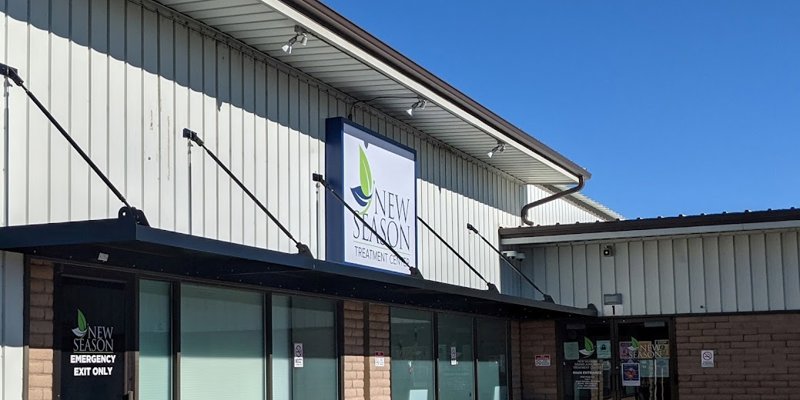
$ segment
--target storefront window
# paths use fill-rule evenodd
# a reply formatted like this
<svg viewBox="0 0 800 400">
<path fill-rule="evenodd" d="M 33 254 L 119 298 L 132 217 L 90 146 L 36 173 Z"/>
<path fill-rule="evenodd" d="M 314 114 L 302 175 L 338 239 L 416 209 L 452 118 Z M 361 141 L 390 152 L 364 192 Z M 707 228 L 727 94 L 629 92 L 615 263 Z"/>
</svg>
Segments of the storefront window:
<svg viewBox="0 0 800 400">
<path fill-rule="evenodd" d="M 474 398 L 474 384 L 473 321 L 471 317 L 444 314 L 440 314 L 438 319 L 439 395 L 439 400 L 462 400 Z"/>
<path fill-rule="evenodd" d="M 273 398 L 278 399 L 307 400 L 336 400 L 338 396 L 338 363 L 336 347 L 335 319 L 335 303 L 328 300 L 295 296 L 273 295 L 272 300 L 272 325 L 273 353 L 272 374 Z"/>
<path fill-rule="evenodd" d="M 170 297 L 170 284 L 166 282 L 151 281 L 141 280 L 139 286 L 139 398 L 149 400 L 170 400 L 172 396 L 172 388 L 171 384 L 172 368 Z"/>
<path fill-rule="evenodd" d="M 503 320 L 487 319 L 477 319 L 477 346 L 478 378 L 477 383 L 480 400 L 508 400 L 508 370 L 507 347 L 507 322 Z"/>
<path fill-rule="evenodd" d="M 399 308 L 392 308 L 391 313 L 391 384 L 392 398 L 396 400 L 433 400 L 435 391 L 434 376 L 433 331 L 433 313 Z"/>
<path fill-rule="evenodd" d="M 244 399 L 260 400 L 266 397 L 266 368 L 264 342 L 263 297 L 261 293 L 190 285 L 181 285 L 181 348 L 180 389 L 182 398 L 195 400 Z"/>
</svg>

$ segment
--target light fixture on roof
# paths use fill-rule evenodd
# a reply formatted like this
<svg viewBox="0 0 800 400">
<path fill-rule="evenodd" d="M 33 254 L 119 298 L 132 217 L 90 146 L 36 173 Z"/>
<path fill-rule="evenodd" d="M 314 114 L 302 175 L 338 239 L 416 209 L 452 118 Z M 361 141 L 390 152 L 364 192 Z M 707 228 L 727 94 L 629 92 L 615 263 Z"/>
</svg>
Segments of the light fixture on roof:
<svg viewBox="0 0 800 400">
<path fill-rule="evenodd" d="M 505 143 L 499 142 L 498 142 L 496 146 L 491 149 L 487 154 L 488 157 L 491 158 L 496 154 L 504 152 L 506 145 Z"/>
<path fill-rule="evenodd" d="M 420 110 L 424 110 L 427 104 L 427 100 L 419 98 L 418 98 L 416 102 L 412 104 L 410 108 L 405 111 L 408 115 L 413 117 L 415 111 Z"/>
<path fill-rule="evenodd" d="M 299 42 L 303 46 L 307 45 L 308 39 L 308 32 L 303 28 L 299 26 L 294 26 L 295 35 L 291 38 L 282 46 L 282 50 L 287 54 L 291 54 L 293 49 L 294 45 Z"/>
</svg>

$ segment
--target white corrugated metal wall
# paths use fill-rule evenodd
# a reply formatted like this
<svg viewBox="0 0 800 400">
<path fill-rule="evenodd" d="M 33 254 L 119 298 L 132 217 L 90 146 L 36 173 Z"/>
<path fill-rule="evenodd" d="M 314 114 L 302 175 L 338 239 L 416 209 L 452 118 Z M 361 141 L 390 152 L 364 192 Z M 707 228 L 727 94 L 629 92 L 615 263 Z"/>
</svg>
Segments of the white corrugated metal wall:
<svg viewBox="0 0 800 400">
<path fill-rule="evenodd" d="M 23 255 L 5 252 L 0 252 L 0 400 L 21 400 L 23 391 L 22 386 L 23 378 Z"/>
<path fill-rule="evenodd" d="M 622 293 L 625 315 L 668 314 L 789 310 L 800 310 L 800 241 L 797 229 L 692 235 L 526 246 L 519 247 L 528 256 L 523 262 L 523 270 L 560 304 L 583 307 L 593 302 L 602 311 L 602 294 Z M 607 245 L 614 245 L 614 256 L 602 257 L 602 248 Z M 522 295 L 532 296 L 531 290 L 522 287 Z"/>
<path fill-rule="evenodd" d="M 192 190 L 189 194 L 187 142 L 179 134 L 186 126 L 200 133 L 208 144 L 277 215 L 315 254 L 324 255 L 324 198 L 310 180 L 311 173 L 322 171 L 324 164 L 324 118 L 347 114 L 346 96 L 325 85 L 181 17 L 161 13 L 154 7 L 127 0 L 94 0 L 50 1 L 0 0 L 3 13 L 0 50 L 4 62 L 18 68 L 30 89 L 39 97 L 128 198 L 131 204 L 143 209 L 155 227 L 291 252 L 290 243 L 200 150 L 192 151 Z M 431 140 L 397 121 L 379 113 L 356 112 L 355 121 L 416 149 L 419 157 L 418 212 L 493 282 L 501 281 L 498 261 L 493 253 L 465 230 L 469 221 L 494 241 L 500 226 L 517 226 L 520 207 L 527 201 L 525 185 L 486 165 Z M 18 89 L 10 88 L 8 146 L 1 151 L 8 165 L 8 187 L 2 186 L 3 223 L 14 225 L 114 217 L 120 204 Z M 421 226 L 419 232 L 421 270 L 430 279 L 482 288 L 483 284 Z"/>
</svg>

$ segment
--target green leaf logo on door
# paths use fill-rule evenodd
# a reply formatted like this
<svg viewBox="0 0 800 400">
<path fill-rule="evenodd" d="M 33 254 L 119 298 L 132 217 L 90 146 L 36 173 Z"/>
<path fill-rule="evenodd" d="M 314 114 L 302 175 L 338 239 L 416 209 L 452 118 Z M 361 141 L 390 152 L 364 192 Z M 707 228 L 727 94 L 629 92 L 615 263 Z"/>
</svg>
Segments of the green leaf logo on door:
<svg viewBox="0 0 800 400">
<path fill-rule="evenodd" d="M 77 327 L 71 330 L 76 337 L 81 338 L 85 336 L 88 330 L 88 324 L 84 315 L 80 309 L 77 309 Z"/>
<path fill-rule="evenodd" d="M 584 337 L 584 349 L 578 351 L 584 357 L 590 357 L 595 352 L 595 348 L 593 343 L 588 337 Z"/>
</svg>

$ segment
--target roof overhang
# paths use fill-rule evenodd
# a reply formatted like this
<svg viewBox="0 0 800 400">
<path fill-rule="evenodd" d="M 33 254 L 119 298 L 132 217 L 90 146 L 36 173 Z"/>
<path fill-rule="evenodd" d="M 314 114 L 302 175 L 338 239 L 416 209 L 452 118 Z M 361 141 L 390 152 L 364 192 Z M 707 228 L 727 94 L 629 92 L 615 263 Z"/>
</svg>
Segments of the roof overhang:
<svg viewBox="0 0 800 400">
<path fill-rule="evenodd" d="M 778 229 L 800 229 L 800 210 L 789 209 L 731 213 L 626 220 L 515 228 L 501 228 L 499 232 L 501 244 L 505 246 L 547 244 L 599 240 L 620 240 L 638 238 L 729 233 L 749 231 L 762 231 Z"/>
<path fill-rule="evenodd" d="M 577 182 L 578 175 L 587 179 L 591 176 L 586 170 L 503 119 L 318 1 L 312 0 L 158 0 L 164 6 L 221 32 L 355 99 L 362 100 L 378 98 L 368 105 L 459 151 L 492 165 L 525 183 L 538 184 L 565 184 Z M 281 51 L 282 44 L 294 36 L 294 25 L 300 25 L 312 35 L 306 46 L 296 46 L 291 54 Z M 411 117 L 404 112 L 417 96 L 427 99 L 431 103 L 426 110 Z M 500 141 L 508 145 L 504 154 L 489 158 L 486 153 Z"/>
<path fill-rule="evenodd" d="M 446 310 L 522 319 L 562 316 L 595 316 L 594 311 L 511 296 L 402 275 L 318 260 L 305 256 L 274 251 L 142 226 L 127 218 L 4 227 L 0 228 L 0 249 L 68 263 L 165 275 L 228 284 L 257 286 L 266 288 Z M 100 252 L 108 256 L 106 261 L 100 261 Z"/>
</svg>

